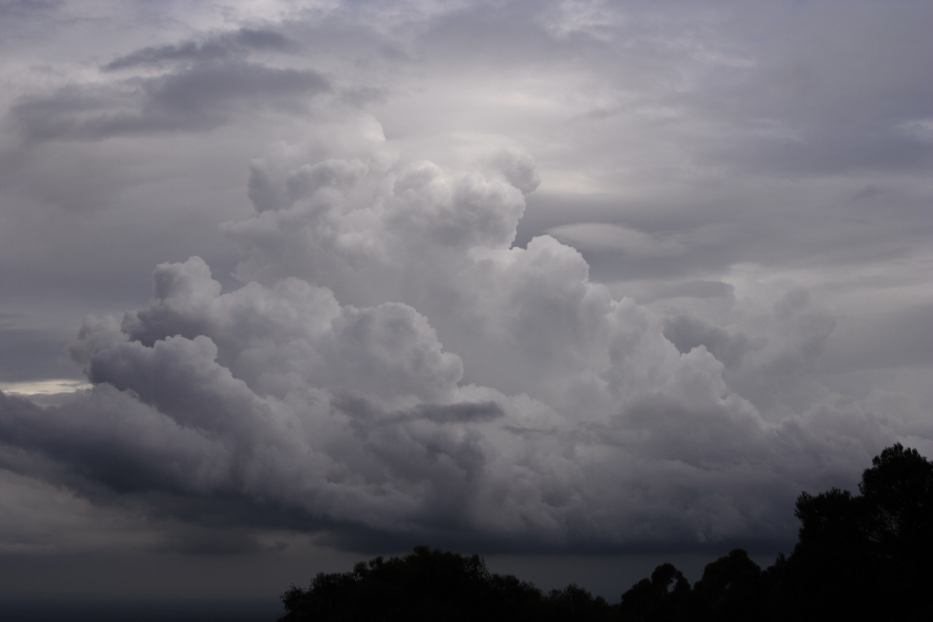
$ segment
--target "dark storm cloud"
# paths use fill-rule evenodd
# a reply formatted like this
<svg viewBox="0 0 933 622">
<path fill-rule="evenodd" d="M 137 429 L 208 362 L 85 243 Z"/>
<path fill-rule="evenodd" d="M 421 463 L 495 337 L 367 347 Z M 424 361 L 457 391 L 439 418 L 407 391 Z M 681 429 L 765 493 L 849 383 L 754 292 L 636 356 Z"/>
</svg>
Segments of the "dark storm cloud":
<svg viewBox="0 0 933 622">
<path fill-rule="evenodd" d="M 233 528 L 221 529 L 209 527 L 203 527 L 189 524 L 174 530 L 163 546 L 163 551 L 191 555 L 223 556 L 253 554 L 271 551 L 281 550 L 282 546 L 268 545 L 258 540 L 254 532 L 246 529 L 237 529 Z"/>
<path fill-rule="evenodd" d="M 38 476 L 55 485 L 67 487 L 100 507 L 117 506 L 163 521 L 157 546 L 159 551 L 206 555 L 243 554 L 278 548 L 283 545 L 258 541 L 255 530 L 290 530 L 317 534 L 318 541 L 347 551 L 388 552 L 410 547 L 427 538 L 437 546 L 499 552 L 568 552 L 711 551 L 734 543 L 771 550 L 785 543 L 793 530 L 789 517 L 757 524 L 755 532 L 736 534 L 725 532 L 708 541 L 694 537 L 697 524 L 672 514 L 657 514 L 648 507 L 629 509 L 637 516 L 635 525 L 622 524 L 607 534 L 587 530 L 588 519 L 582 514 L 566 525 L 570 532 L 555 539 L 536 532 L 517 534 L 478 531 L 469 516 L 475 509 L 471 487 L 443 475 L 451 458 L 471 472 L 471 478 L 482 477 L 486 457 L 434 438 L 418 449 L 404 435 L 372 436 L 364 442 L 399 483 L 408 478 L 433 482 L 431 493 L 420 508 L 416 526 L 378 526 L 365 516 L 334 518 L 319 508 L 295 506 L 294 501 L 275 497 L 274 487 L 250 493 L 238 488 L 233 471 L 220 477 L 234 477 L 221 488 L 201 488 L 205 462 L 215 460 L 220 444 L 191 429 L 182 433 L 190 440 L 202 438 L 186 449 L 179 436 L 167 438 L 164 426 L 140 412 L 146 409 L 103 386 L 91 397 L 41 409 L 24 400 L 0 394 L 0 439 L 5 449 L 16 448 L 17 453 L 0 452 L 0 463 L 6 469 Z M 769 482 L 769 495 L 745 510 L 765 517 L 776 512 L 798 492 L 790 480 L 778 488 L 770 474 L 758 471 L 736 479 L 716 461 L 724 454 L 707 451 L 721 442 L 721 433 L 735 434 L 734 427 L 713 428 L 686 444 L 677 430 L 679 417 L 697 415 L 680 412 L 675 404 L 644 404 L 631 412 L 626 426 L 597 431 L 610 445 L 635 430 L 650 431 L 637 451 L 645 455 L 636 461 L 636 473 L 617 474 L 619 485 L 628 486 L 629 479 L 646 475 L 640 470 L 666 466 L 654 463 L 659 455 L 699 462 L 706 474 L 667 473 L 676 480 L 668 493 L 701 514 L 722 500 L 706 497 L 702 491 L 711 486 L 724 493 L 750 495 L 763 480 Z M 743 443 L 743 461 L 764 450 L 765 437 Z M 43 460 L 22 460 L 23 452 L 36 452 Z M 649 518 L 655 523 L 648 532 L 636 523 Z M 654 503 L 635 494 L 628 503 Z M 824 481 L 834 482 L 838 473 L 822 473 Z M 424 480 L 425 471 L 433 469 L 442 472 Z M 710 423 L 719 419 L 715 413 L 708 413 Z"/>
<path fill-rule="evenodd" d="M 296 44 L 280 33 L 270 30 L 248 29 L 243 28 L 231 33 L 223 33 L 198 41 L 187 41 L 175 44 L 142 48 L 109 62 L 102 68 L 106 71 L 116 71 L 139 67 L 156 66 L 178 62 L 197 63 L 222 59 L 232 56 L 244 55 L 251 51 L 269 51 L 280 52 L 292 50 Z"/>
<path fill-rule="evenodd" d="M 489 550 L 626 551 L 668 547 L 694 549 L 756 538 L 775 546 L 793 533 L 791 516 L 778 514 L 801 488 L 835 481 L 896 429 L 848 422 L 833 409 L 769 420 L 760 404 L 780 412 L 784 393 L 800 394 L 799 377 L 812 367 L 834 323 L 814 310 L 805 292 L 796 290 L 778 299 L 767 316 L 774 329 L 752 348 L 738 330 L 673 319 L 666 328 L 656 314 L 588 279 L 586 262 L 575 249 L 545 235 L 520 248 L 510 246 L 528 193 L 538 184 L 532 161 L 523 153 L 502 152 L 489 160 L 491 168 L 459 174 L 426 161 L 385 166 L 378 158 L 289 163 L 254 162 L 253 179 L 264 179 L 251 215 L 227 226 L 249 252 L 238 270 L 262 275 L 225 291 L 200 257 L 156 267 L 150 304 L 121 317 L 88 318 L 71 352 L 95 388 L 44 410 L 10 397 L 1 402 L 0 435 L 24 471 L 58 481 L 104 505 L 118 499 L 151 516 L 232 531 L 202 551 L 238 550 L 240 528 L 302 530 L 349 548 L 390 548 L 424 541 Z M 834 468 L 814 469 L 828 437 L 852 439 Z M 378 288 L 391 279 L 400 302 L 385 302 Z M 26 469 L 22 456 L 40 456 L 49 466 Z M 645 242 L 624 229 L 621 239 Z"/>
<path fill-rule="evenodd" d="M 217 449 L 215 445 L 192 430 L 182 430 L 167 420 L 157 421 L 144 406 L 106 389 L 101 389 L 93 399 L 79 401 L 70 407 L 51 407 L 44 410 L 21 398 L 0 394 L 1 419 L 0 438 L 5 446 L 13 446 L 39 453 L 52 461 L 66 466 L 68 475 L 63 476 L 79 486 L 103 485 L 114 491 L 158 490 L 175 491 L 191 490 L 191 460 L 198 453 Z M 156 461 L 140 460 L 134 456 L 147 455 L 154 459 L 158 453 Z M 117 445 L 107 442 L 107 438 L 124 440 Z M 167 463 L 175 466 L 164 469 Z"/>
<path fill-rule="evenodd" d="M 356 398 L 345 396 L 338 400 L 339 407 L 348 412 L 353 412 L 356 416 L 367 419 L 366 425 L 394 425 L 407 421 L 422 419 L 428 420 L 438 423 L 461 423 L 478 422 L 494 420 L 506 416 L 503 410 L 496 402 L 462 403 L 449 405 L 433 404 L 421 404 L 411 410 L 396 411 L 388 414 L 381 411 L 378 406 Z"/>
<path fill-rule="evenodd" d="M 867 381 L 854 393 L 828 387 L 828 374 L 929 366 L 929 308 L 924 265 L 932 225 L 929 182 L 920 173 L 930 162 L 931 89 L 919 59 L 930 56 L 927 7 L 830 10 L 807 4 L 743 7 L 511 2 L 444 7 L 366 3 L 280 15 L 169 15 L 150 24 L 129 8 L 136 32 L 87 21 L 80 42 L 56 37 L 43 63 L 8 46 L 10 127 L 27 141 L 3 154 L 2 288 L 36 309 L 52 305 L 73 324 L 84 311 L 134 309 L 117 318 L 88 319 L 72 351 L 95 389 L 40 408 L 13 397 L 0 397 L 0 455 L 6 468 L 79 494 L 96 508 L 126 507 L 150 519 L 169 521 L 166 548 L 199 553 L 267 551 L 251 530 L 283 529 L 315 534 L 348 549 L 384 550 L 421 542 L 478 549 L 576 551 L 680 550 L 787 541 L 793 532 L 792 499 L 799 491 L 846 483 L 882 445 L 918 430 Z M 47 328 L 0 325 L 0 373 L 23 381 L 51 373 L 42 363 L 62 341 Z M 197 255 L 209 258 L 159 265 L 149 304 L 140 266 Z M 219 222 L 242 254 L 215 262 Z M 265 24 L 217 33 L 216 27 L 240 23 Z M 845 322 L 876 309 L 871 322 Z M 322 114 L 306 116 L 312 98 Z"/>
<path fill-rule="evenodd" d="M 315 518 L 315 514 L 276 501 L 243 495 L 226 486 L 203 488 L 204 466 L 216 476 L 233 477 L 230 448 L 197 430 L 185 429 L 169 419 L 155 416 L 152 409 L 104 385 L 85 395 L 41 408 L 28 400 L 0 392 L 0 468 L 43 479 L 57 486 L 65 486 L 100 506 L 120 506 L 144 511 L 156 519 L 167 521 L 160 548 L 189 552 L 199 547 L 202 553 L 237 553 L 259 546 L 249 528 L 311 530 L 328 528 L 329 523 Z"/>
<path fill-rule="evenodd" d="M 420 406 L 414 411 L 414 416 L 427 418 L 440 422 L 460 423 L 474 421 L 491 420 L 506 416 L 501 407 L 493 402 L 484 403 L 465 403 L 444 407 L 425 405 Z"/>
<path fill-rule="evenodd" d="M 230 121 L 238 111 L 274 109 L 296 111 L 303 109 L 310 98 L 330 90 L 329 81 L 319 73 L 310 70 L 280 69 L 256 63 L 234 60 L 202 62 L 161 76 L 126 81 L 110 86 L 80 86 L 64 88 L 49 95 L 27 97 L 17 102 L 11 110 L 12 120 L 26 138 L 32 141 L 63 140 L 96 140 L 115 136 L 167 132 L 191 132 L 211 130 Z"/>
<path fill-rule="evenodd" d="M 272 489 L 254 494 L 241 490 L 235 480 L 248 476 L 233 463 L 243 461 L 229 454 L 236 450 L 198 430 L 181 428 L 170 419 L 153 420 L 154 410 L 104 385 L 90 393 L 70 399 L 65 404 L 40 408 L 24 398 L 0 394 L 0 468 L 21 472 L 70 489 L 97 504 L 123 506 L 166 522 L 158 546 L 163 551 L 193 554 L 241 554 L 270 548 L 256 540 L 255 529 L 276 529 L 322 533 L 327 540 L 343 542 L 352 551 L 369 542 L 382 551 L 412 546 L 429 533 L 443 534 L 463 527 L 463 520 L 442 505 L 438 496 L 426 507 L 425 524 L 418 535 L 375 527 L 367 521 L 350 518 L 335 520 L 313 507 L 302 507 L 272 494 Z M 360 428 L 361 439 L 373 450 L 382 453 L 388 464 L 397 461 L 398 476 L 420 477 L 421 470 L 378 442 L 364 440 L 370 433 Z M 448 409 L 433 407 L 418 410 L 435 412 L 447 410 L 476 417 L 475 411 L 496 411 L 496 405 L 456 405 Z M 227 483 L 204 488 L 205 467 Z M 430 450 L 436 457 L 451 456 L 453 447 L 429 443 Z M 474 533 L 459 536 L 447 535 L 448 541 L 480 541 Z M 454 503 L 460 486 L 439 495 L 450 495 L 447 503 Z M 282 481 L 279 485 L 290 487 L 294 484 Z M 390 439 L 405 440 L 393 434 Z"/>
</svg>

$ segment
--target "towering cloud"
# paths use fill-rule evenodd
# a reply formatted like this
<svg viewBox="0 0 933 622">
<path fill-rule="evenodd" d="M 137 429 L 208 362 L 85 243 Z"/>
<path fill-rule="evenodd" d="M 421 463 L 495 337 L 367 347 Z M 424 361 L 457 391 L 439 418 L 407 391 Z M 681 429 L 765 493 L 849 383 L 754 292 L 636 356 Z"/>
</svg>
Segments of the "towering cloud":
<svg viewBox="0 0 933 622">
<path fill-rule="evenodd" d="M 449 170 L 430 162 L 397 160 L 378 148 L 312 163 L 276 158 L 254 161 L 248 187 L 255 212 L 224 227 L 245 253 L 235 272 L 240 283 L 225 291 L 202 258 L 158 265 L 149 306 L 119 316 L 88 319 L 71 350 L 94 387 L 61 405 L 42 409 L 18 397 L 0 397 L 0 439 L 7 468 L 38 473 L 100 503 L 120 502 L 194 525 L 218 520 L 230 528 L 284 528 L 329 534 L 346 547 L 419 541 L 543 549 L 696 546 L 751 538 L 781 540 L 793 529 L 784 509 L 800 488 L 820 485 L 864 463 L 864 457 L 902 431 L 865 416 L 865 407 L 837 405 L 830 390 L 799 378 L 834 325 L 798 291 L 779 297 L 764 320 L 743 324 L 741 306 L 724 328 L 685 314 L 664 315 L 589 279 L 589 267 L 580 252 L 550 236 L 535 237 L 523 247 L 513 245 L 527 195 L 540 183 L 529 155 L 502 151 L 466 171 Z M 831 459 L 822 451 L 830 442 L 837 446 Z"/>
</svg>

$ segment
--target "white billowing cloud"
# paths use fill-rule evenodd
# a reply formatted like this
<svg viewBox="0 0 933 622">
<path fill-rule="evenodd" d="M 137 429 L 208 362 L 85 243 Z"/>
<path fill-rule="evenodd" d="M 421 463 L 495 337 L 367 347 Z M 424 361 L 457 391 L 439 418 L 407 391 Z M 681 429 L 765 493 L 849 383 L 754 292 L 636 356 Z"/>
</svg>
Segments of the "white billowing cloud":
<svg viewBox="0 0 933 622">
<path fill-rule="evenodd" d="M 680 367 L 688 365 L 662 333 L 658 321 L 632 303 L 613 299 L 606 287 L 588 280 L 588 267 L 580 252 L 548 236 L 533 239 L 525 249 L 511 246 L 524 205 L 523 191 L 533 190 L 537 182 L 527 154 L 506 153 L 490 160 L 495 168 L 485 173 L 452 173 L 426 161 L 387 167 L 376 160 L 332 160 L 311 166 L 298 165 L 282 176 L 254 166 L 250 185 L 256 209 L 255 217 L 229 224 L 226 230 L 246 247 L 249 256 L 237 269 L 242 279 L 300 278 L 332 289 L 338 299 L 373 305 L 396 299 L 423 312 L 439 332 L 441 342 L 464 360 L 466 379 L 514 394 L 527 392 L 557 408 L 578 410 L 578 417 L 603 419 L 640 394 L 668 390 Z M 705 364 L 698 356 L 694 365 L 716 364 L 710 356 Z"/>
<path fill-rule="evenodd" d="M 179 517 L 202 520 L 204 499 L 234 500 L 231 524 L 330 530 L 350 546 L 359 530 L 394 538 L 484 542 L 491 546 L 644 546 L 673 540 L 688 545 L 745 538 L 782 538 L 790 532 L 789 502 L 800 489 L 856 468 L 893 433 L 883 425 L 847 419 L 829 405 L 775 419 L 761 414 L 769 393 L 737 365 L 760 355 L 749 371 L 774 379 L 790 377 L 831 327 L 800 311 L 808 301 L 798 293 L 784 297 L 772 312 L 787 338 L 781 348 L 689 318 L 668 318 L 589 280 L 587 263 L 578 251 L 550 236 L 535 237 L 523 248 L 512 245 L 528 194 L 538 183 L 531 159 L 522 153 L 502 152 L 467 173 L 448 170 L 429 162 L 399 162 L 377 150 L 310 164 L 279 157 L 254 162 L 248 190 L 256 212 L 225 227 L 246 253 L 236 272 L 242 284 L 226 292 L 201 258 L 159 265 L 154 273 L 154 297 L 145 309 L 87 321 L 72 351 L 95 387 L 46 410 L 10 396 L 1 400 L 0 440 L 48 460 L 47 475 L 85 492 L 110 489 Z M 831 465 L 821 464 L 820 448 L 840 438 L 850 439 Z M 174 499 L 167 509 L 151 496 L 156 493 Z"/>
<path fill-rule="evenodd" d="M 283 394 L 282 378 L 292 378 L 301 386 L 321 386 L 374 399 L 390 399 L 397 396 L 410 396 L 421 400 L 444 399 L 462 377 L 462 364 L 457 356 L 444 352 L 427 320 L 411 307 L 390 301 L 371 308 L 341 307 L 330 291 L 290 277 L 268 288 L 253 282 L 224 295 L 218 282 L 212 279 L 208 266 L 197 257 L 184 263 L 160 265 L 155 272 L 156 298 L 150 307 L 124 317 L 122 328 L 133 352 L 153 352 L 176 336 L 189 338 L 206 360 L 199 362 L 204 368 L 216 359 L 235 376 L 263 394 Z M 90 378 L 112 382 L 107 361 L 99 358 L 100 349 L 87 360 Z M 137 347 L 143 344 L 153 344 L 153 348 Z M 115 352 L 112 346 L 102 352 Z"/>
<path fill-rule="evenodd" d="M 509 247 L 525 205 L 521 191 L 508 181 L 508 177 L 517 178 L 524 188 L 534 187 L 520 162 L 507 161 L 504 171 L 490 177 L 474 173 L 449 173 L 429 162 L 415 162 L 389 169 L 383 158 L 369 156 L 365 159 L 330 160 L 312 165 L 298 165 L 282 175 L 255 162 L 250 179 L 250 195 L 258 214 L 253 218 L 227 224 L 227 232 L 246 247 L 250 257 L 239 266 L 238 275 L 244 279 L 267 279 L 285 276 L 299 276 L 334 289 L 339 299 L 369 303 L 397 298 L 399 289 L 414 290 L 427 273 L 442 272 L 432 265 L 462 262 L 469 249 Z"/>
<path fill-rule="evenodd" d="M 668 301 L 663 309 L 665 334 L 683 353 L 702 345 L 724 364 L 723 377 L 731 389 L 750 400 L 767 420 L 776 421 L 818 409 L 827 402 L 844 398 L 828 390 L 824 384 L 823 354 L 835 330 L 837 319 L 811 298 L 807 290 L 773 283 L 742 283 L 739 277 L 737 290 L 739 297 L 727 310 L 718 305 L 706 310 L 697 301 L 682 303 Z"/>
</svg>

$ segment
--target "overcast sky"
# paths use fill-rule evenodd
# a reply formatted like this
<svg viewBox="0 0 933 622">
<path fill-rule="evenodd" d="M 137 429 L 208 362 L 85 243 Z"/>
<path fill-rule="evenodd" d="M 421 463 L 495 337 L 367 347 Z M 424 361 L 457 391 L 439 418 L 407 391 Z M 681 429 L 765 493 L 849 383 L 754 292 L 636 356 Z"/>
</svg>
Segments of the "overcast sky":
<svg viewBox="0 0 933 622">
<path fill-rule="evenodd" d="M 933 4 L 921 2 L 609 2 L 571 1 L 73 2 L 1 0 L 0 10 L 0 404 L 0 570 L 37 590 L 49 563 L 112 578 L 122 559 L 200 570 L 226 558 L 224 586 L 250 584 L 249 568 L 283 568 L 264 589 L 273 595 L 317 568 L 421 543 L 498 555 L 562 558 L 720 554 L 734 544 L 765 552 L 785 551 L 796 535 L 792 504 L 799 491 L 854 484 L 874 453 L 897 440 L 933 456 L 933 84 Z"/>
</svg>

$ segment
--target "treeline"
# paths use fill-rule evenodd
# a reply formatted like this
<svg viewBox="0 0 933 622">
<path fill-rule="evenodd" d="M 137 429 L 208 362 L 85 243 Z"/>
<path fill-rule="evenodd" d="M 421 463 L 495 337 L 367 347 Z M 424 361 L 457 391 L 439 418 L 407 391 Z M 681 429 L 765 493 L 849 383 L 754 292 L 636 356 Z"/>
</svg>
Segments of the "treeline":
<svg viewBox="0 0 933 622">
<path fill-rule="evenodd" d="M 547 592 L 512 576 L 491 573 L 479 556 L 466 556 L 420 547 L 402 558 L 378 558 L 358 564 L 350 573 L 318 574 L 308 589 L 292 588 L 282 596 L 286 612 L 281 622 L 442 621 L 521 621 L 646 622 L 815 621 L 856 620 L 933 622 L 933 464 L 914 450 L 897 445 L 884 450 L 863 474 L 857 495 L 836 488 L 817 495 L 801 494 L 796 503 L 796 515 L 800 522 L 799 539 L 789 557 L 781 556 L 764 571 L 740 548 L 707 565 L 701 578 L 692 586 L 672 564 L 663 564 L 621 595 L 620 602 L 612 604 L 575 585 Z"/>
</svg>

